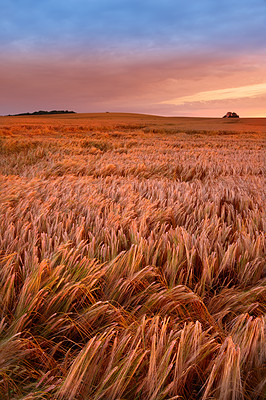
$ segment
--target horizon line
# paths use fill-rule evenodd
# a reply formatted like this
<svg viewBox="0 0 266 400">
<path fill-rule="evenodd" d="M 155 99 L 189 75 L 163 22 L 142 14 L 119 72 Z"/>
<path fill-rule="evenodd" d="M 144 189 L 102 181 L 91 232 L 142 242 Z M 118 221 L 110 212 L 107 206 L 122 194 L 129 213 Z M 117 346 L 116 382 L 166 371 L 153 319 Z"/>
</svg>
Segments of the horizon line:
<svg viewBox="0 0 266 400">
<path fill-rule="evenodd" d="M 0 117 L 40 117 L 60 115 L 66 115 L 89 114 L 121 114 L 142 115 L 159 117 L 170 118 L 204 118 L 223 119 L 223 116 L 216 116 L 218 117 L 204 115 L 206 116 L 197 116 L 189 115 L 191 116 L 181 115 L 171 115 L 153 114 L 138 112 L 128 112 L 112 111 L 82 112 L 75 111 L 71 112 L 44 114 L 36 115 L 38 114 L 32 114 L 39 111 L 34 111 L 32 112 L 24 112 L 13 114 L 6 114 L 4 115 L 0 114 Z M 266 115 L 259 115 L 253 116 L 246 115 L 238 117 L 237 120 L 245 118 L 266 118 Z M 41 110 L 49 113 L 52 111 Z M 231 118 L 228 119 L 231 120 Z"/>
</svg>

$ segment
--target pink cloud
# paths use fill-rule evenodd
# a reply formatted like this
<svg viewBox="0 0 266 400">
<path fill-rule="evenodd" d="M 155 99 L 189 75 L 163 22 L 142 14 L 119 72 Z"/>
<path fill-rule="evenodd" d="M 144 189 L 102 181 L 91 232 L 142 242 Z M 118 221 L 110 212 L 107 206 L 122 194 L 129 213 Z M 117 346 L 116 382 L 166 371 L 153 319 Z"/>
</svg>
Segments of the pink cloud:
<svg viewBox="0 0 266 400">
<path fill-rule="evenodd" d="M 202 99 L 197 102 L 190 101 L 185 104 L 161 104 L 172 99 L 183 98 L 205 92 L 220 92 L 226 88 L 247 87 L 265 83 L 265 64 L 263 55 L 244 57 L 213 56 L 209 54 L 183 54 L 175 55 L 163 53 L 146 57 L 142 54 L 134 54 L 127 56 L 122 54 L 108 55 L 98 52 L 86 57 L 73 54 L 42 56 L 28 54 L 21 59 L 13 55 L 8 54 L 3 59 L 0 68 L 0 79 L 1 91 L 0 110 L 1 114 L 36 110 L 41 109 L 68 108 L 79 112 L 110 111 L 119 111 L 152 113 L 164 115 L 186 115 L 219 116 L 228 110 L 233 103 L 235 111 L 242 115 L 260 115 L 266 108 L 266 101 L 265 96 L 237 99 L 228 98 L 224 99 L 214 98 L 206 101 Z"/>
</svg>

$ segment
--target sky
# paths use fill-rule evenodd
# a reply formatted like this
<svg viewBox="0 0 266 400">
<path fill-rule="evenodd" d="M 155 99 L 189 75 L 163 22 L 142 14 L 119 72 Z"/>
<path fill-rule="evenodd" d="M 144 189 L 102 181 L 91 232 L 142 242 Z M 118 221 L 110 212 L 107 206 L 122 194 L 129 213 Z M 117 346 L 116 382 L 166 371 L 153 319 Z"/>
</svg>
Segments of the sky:
<svg viewBox="0 0 266 400">
<path fill-rule="evenodd" d="M 81 112 L 132 112 L 172 116 L 192 116 L 221 117 L 228 111 L 235 111 L 242 117 L 266 117 L 266 0 L 67 0 L 0 0 L 0 115 L 40 110 L 65 109 Z"/>
</svg>

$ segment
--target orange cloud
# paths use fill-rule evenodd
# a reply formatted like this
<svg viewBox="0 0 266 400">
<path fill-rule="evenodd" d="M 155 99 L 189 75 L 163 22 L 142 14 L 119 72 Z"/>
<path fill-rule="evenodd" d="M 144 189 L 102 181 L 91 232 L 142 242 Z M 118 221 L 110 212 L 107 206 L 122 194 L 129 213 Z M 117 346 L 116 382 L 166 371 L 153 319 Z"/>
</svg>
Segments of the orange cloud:
<svg viewBox="0 0 266 400">
<path fill-rule="evenodd" d="M 256 84 L 250 85 L 231 88 L 222 89 L 206 91 L 199 92 L 195 94 L 187 96 L 180 97 L 164 101 L 159 104 L 165 104 L 182 105 L 186 103 L 202 102 L 206 102 L 219 100 L 238 99 L 256 97 L 266 94 L 266 83 Z"/>
</svg>

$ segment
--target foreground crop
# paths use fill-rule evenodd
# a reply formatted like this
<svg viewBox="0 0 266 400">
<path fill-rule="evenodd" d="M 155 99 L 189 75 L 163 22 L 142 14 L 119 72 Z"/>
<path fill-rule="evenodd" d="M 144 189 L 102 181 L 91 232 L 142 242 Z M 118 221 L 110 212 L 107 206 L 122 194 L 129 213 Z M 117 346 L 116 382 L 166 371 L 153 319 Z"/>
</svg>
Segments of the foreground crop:
<svg viewBox="0 0 266 400">
<path fill-rule="evenodd" d="M 224 135 L 207 132 L 176 132 L 161 128 L 153 133 L 146 127 L 130 125 L 89 126 L 79 121 L 79 125 L 21 125 L 2 127 L 0 154 L 1 219 L 0 232 L 0 397 L 4 399 L 150 399 L 262 399 L 265 386 L 265 351 L 264 330 L 265 322 L 264 235 L 262 139 L 259 134 L 236 134 Z"/>
</svg>

